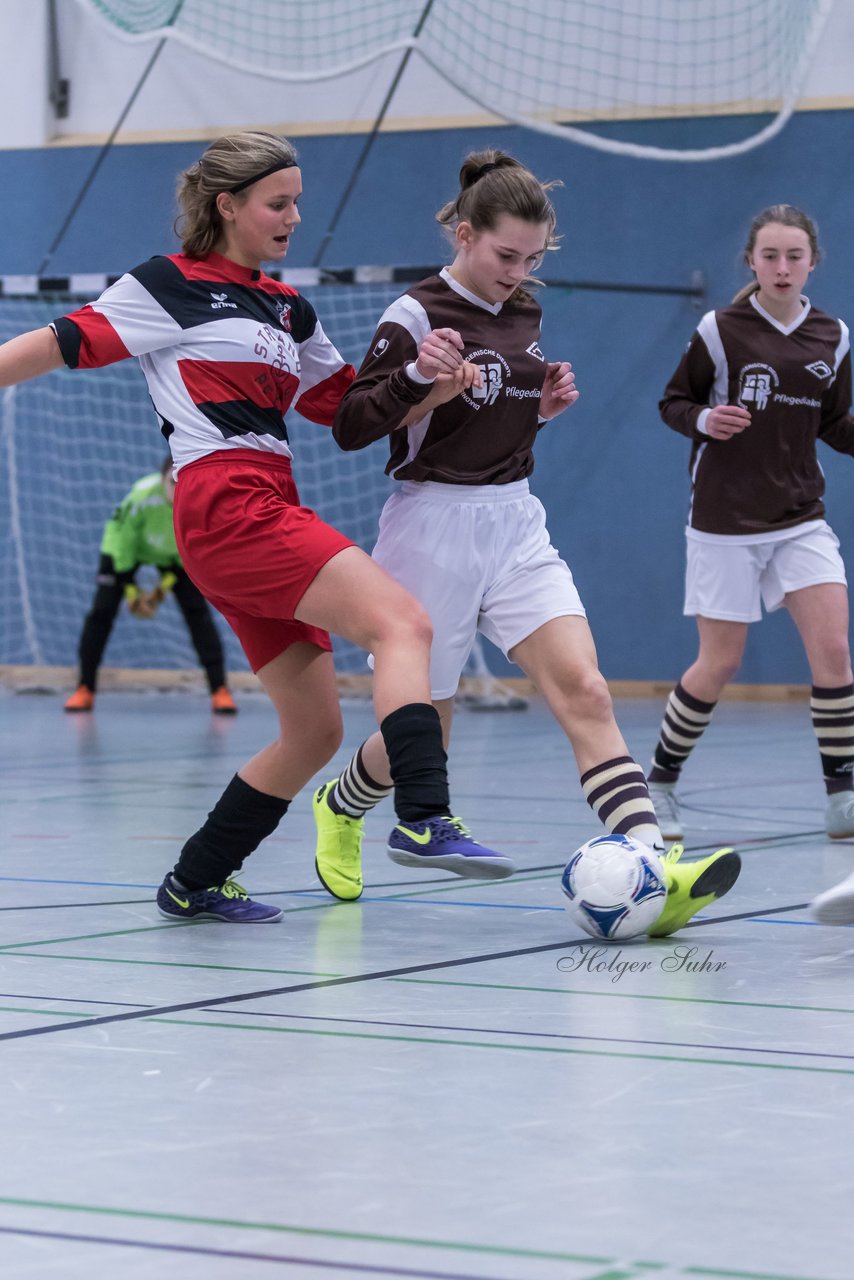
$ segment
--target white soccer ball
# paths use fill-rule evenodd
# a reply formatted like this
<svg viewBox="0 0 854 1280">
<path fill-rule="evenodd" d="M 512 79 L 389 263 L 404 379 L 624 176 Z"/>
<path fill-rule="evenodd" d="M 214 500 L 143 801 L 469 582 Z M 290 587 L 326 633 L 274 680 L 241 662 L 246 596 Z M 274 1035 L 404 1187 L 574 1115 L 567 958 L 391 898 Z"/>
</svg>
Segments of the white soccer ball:
<svg viewBox="0 0 854 1280">
<path fill-rule="evenodd" d="M 563 871 L 561 884 L 570 914 L 577 925 L 592 937 L 609 940 L 625 940 L 644 933 L 658 918 L 664 906 L 667 889 L 661 861 L 652 849 L 632 837 L 610 833 L 589 840 L 575 852 Z"/>
</svg>

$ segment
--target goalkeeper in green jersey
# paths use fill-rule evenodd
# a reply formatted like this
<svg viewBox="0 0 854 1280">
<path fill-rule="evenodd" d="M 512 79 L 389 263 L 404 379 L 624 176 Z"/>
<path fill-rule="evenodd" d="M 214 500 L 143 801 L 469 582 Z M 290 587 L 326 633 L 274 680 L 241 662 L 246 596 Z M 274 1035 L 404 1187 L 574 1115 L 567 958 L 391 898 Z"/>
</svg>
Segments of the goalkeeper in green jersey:
<svg viewBox="0 0 854 1280">
<path fill-rule="evenodd" d="M 93 710 L 98 669 L 123 598 L 134 617 L 151 620 L 169 593 L 174 594 L 208 681 L 214 714 L 236 714 L 237 708 L 226 685 L 223 648 L 209 605 L 183 569 L 175 540 L 172 507 L 175 487 L 171 457 L 165 460 L 160 472 L 146 475 L 136 482 L 104 527 L 94 600 L 85 619 L 79 645 L 80 684 L 64 705 L 67 712 L 88 712 Z M 135 581 L 136 573 L 142 565 L 151 565 L 160 571 L 160 581 L 151 591 L 140 590 Z"/>
</svg>

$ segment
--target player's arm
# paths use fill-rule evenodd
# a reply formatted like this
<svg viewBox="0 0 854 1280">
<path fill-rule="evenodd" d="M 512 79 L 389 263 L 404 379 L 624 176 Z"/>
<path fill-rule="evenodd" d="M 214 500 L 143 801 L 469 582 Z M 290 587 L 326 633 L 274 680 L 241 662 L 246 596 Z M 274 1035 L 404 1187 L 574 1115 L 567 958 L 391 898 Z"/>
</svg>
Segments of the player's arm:
<svg viewBox="0 0 854 1280">
<path fill-rule="evenodd" d="M 709 401 L 716 376 L 715 364 L 699 331 L 693 336 L 659 403 L 661 417 L 670 428 L 694 440 L 706 438 L 725 440 L 741 432 L 751 423 L 750 413 L 740 405 L 710 405 Z"/>
<path fill-rule="evenodd" d="M 821 416 L 818 434 L 823 441 L 838 452 L 854 456 L 854 417 L 851 412 L 852 374 L 850 349 L 840 361 L 836 376 L 822 398 Z M 844 338 L 847 343 L 847 327 L 844 331 Z"/>
<path fill-rule="evenodd" d="M 402 427 L 421 420 L 434 408 L 460 392 L 455 383 L 435 385 L 440 377 L 459 377 L 471 381 L 481 376 L 477 370 L 463 371 L 463 340 L 454 329 L 432 329 L 417 339 L 407 326 L 391 319 L 380 324 L 355 380 L 345 393 L 334 419 L 332 430 L 337 443 L 344 450 L 360 449 Z"/>
<path fill-rule="evenodd" d="M 48 326 L 16 336 L 0 346 L 0 386 L 7 387 L 39 376 L 63 366 L 63 358 L 53 330 Z"/>
</svg>

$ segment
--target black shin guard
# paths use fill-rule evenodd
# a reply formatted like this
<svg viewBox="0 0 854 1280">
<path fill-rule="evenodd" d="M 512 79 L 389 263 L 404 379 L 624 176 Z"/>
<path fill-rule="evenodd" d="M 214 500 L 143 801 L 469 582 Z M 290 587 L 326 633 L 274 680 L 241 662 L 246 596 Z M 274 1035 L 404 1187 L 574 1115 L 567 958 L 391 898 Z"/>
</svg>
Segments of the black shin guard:
<svg viewBox="0 0 854 1280">
<path fill-rule="evenodd" d="M 447 773 L 447 758 L 442 741 L 441 722 L 438 713 L 430 703 L 414 703 L 398 708 L 383 719 L 380 729 L 385 744 L 395 791 L 395 807 L 398 817 L 406 821 L 416 821 L 448 812 L 450 806 Z"/>
<path fill-rule="evenodd" d="M 177 879 L 190 890 L 219 886 L 239 870 L 245 858 L 255 850 L 262 840 L 272 833 L 287 810 L 290 802 L 257 790 L 235 775 L 199 830 L 186 841 L 174 870 Z"/>
</svg>

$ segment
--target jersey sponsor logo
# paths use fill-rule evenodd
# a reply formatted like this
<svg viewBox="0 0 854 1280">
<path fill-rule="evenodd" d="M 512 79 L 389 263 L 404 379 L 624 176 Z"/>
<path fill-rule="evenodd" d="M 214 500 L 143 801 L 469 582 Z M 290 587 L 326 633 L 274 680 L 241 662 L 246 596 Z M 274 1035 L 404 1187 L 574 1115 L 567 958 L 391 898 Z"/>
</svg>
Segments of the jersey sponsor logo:
<svg viewBox="0 0 854 1280">
<path fill-rule="evenodd" d="M 212 309 L 238 309 L 236 303 L 228 301 L 228 293 L 216 293 L 211 290 L 211 297 L 213 300 L 210 305 Z"/>
<path fill-rule="evenodd" d="M 752 407 L 757 410 L 765 410 L 772 394 L 779 385 L 779 376 L 771 366 L 761 363 L 754 363 L 743 367 L 740 373 L 737 403 L 743 407 Z"/>
<path fill-rule="evenodd" d="M 831 376 L 833 372 L 829 365 L 823 360 L 819 360 L 805 366 L 805 369 L 821 380 L 823 380 Z"/>
<path fill-rule="evenodd" d="M 479 349 L 465 356 L 466 361 L 477 365 L 480 370 L 482 386 L 478 387 L 473 386 L 461 394 L 464 401 L 472 407 L 479 409 L 494 404 L 510 379 L 511 371 L 509 364 L 499 353 L 491 349 Z"/>
<path fill-rule="evenodd" d="M 526 352 L 535 358 L 543 362 L 546 360 L 543 353 L 537 342 L 535 341 L 526 348 Z"/>
</svg>

